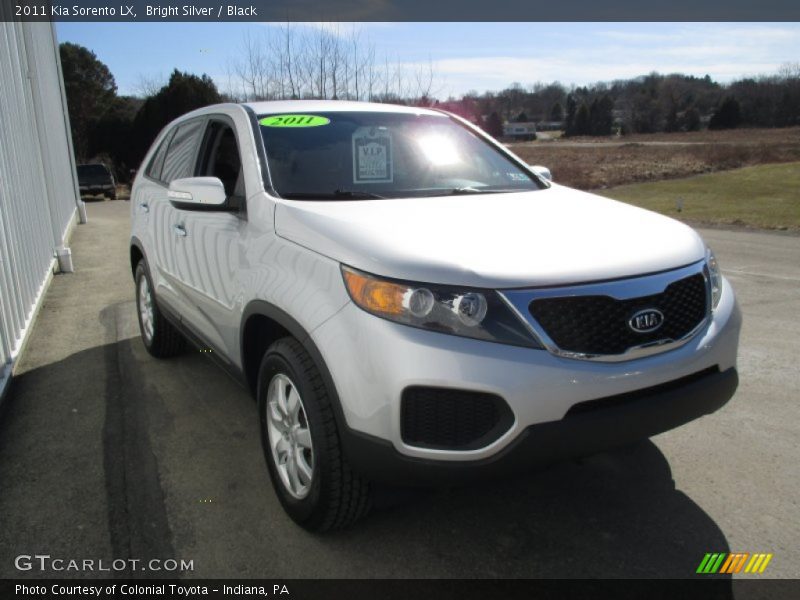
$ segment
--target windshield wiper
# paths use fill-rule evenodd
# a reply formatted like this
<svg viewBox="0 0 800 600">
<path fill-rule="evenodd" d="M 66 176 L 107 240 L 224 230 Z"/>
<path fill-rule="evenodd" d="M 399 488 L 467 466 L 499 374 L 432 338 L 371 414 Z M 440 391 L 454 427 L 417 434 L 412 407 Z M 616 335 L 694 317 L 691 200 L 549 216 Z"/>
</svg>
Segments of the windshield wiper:
<svg viewBox="0 0 800 600">
<path fill-rule="evenodd" d="M 369 192 L 337 189 L 333 192 L 292 192 L 281 194 L 282 197 L 288 199 L 313 200 L 321 200 L 340 199 L 345 200 L 350 199 L 354 200 L 369 199 L 384 199 L 384 196 Z"/>
<path fill-rule="evenodd" d="M 484 193 L 484 190 L 474 187 L 468 186 L 466 187 L 459 187 L 451 189 L 449 193 L 452 195 L 473 194 Z"/>
<path fill-rule="evenodd" d="M 490 193 L 510 193 L 518 191 L 524 191 L 526 190 L 504 189 L 497 189 L 481 188 L 471 187 L 462 187 L 454 188 L 448 192 L 452 195 L 485 194 Z"/>
<path fill-rule="evenodd" d="M 334 196 L 338 198 L 363 199 L 385 199 L 385 197 L 374 193 L 362 191 L 344 190 L 338 189 L 334 192 Z"/>
</svg>

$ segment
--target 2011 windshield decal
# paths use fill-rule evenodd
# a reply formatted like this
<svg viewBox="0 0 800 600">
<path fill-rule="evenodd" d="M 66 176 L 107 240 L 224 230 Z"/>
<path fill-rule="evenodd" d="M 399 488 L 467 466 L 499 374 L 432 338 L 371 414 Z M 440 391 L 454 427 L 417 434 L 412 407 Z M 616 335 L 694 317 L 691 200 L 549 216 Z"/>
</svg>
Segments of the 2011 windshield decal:
<svg viewBox="0 0 800 600">
<path fill-rule="evenodd" d="M 290 115 L 276 115 L 263 118 L 259 122 L 261 125 L 269 127 L 313 127 L 326 125 L 330 123 L 330 119 L 321 116 L 313 115 L 292 114 Z"/>
</svg>

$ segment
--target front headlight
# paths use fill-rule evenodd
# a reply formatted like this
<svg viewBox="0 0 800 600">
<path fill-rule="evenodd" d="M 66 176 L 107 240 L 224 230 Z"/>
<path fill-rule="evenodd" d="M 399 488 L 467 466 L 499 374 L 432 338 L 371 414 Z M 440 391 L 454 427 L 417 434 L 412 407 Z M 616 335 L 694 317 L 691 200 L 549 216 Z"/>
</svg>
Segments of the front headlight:
<svg viewBox="0 0 800 600">
<path fill-rule="evenodd" d="M 496 292 L 489 290 L 477 290 L 382 279 L 342 265 L 342 271 L 346 287 L 351 298 L 356 305 L 373 315 L 414 327 L 460 336 L 526 347 L 541 348 L 524 324 L 500 298 Z"/>
<path fill-rule="evenodd" d="M 723 281 L 719 266 L 713 251 L 709 247 L 706 250 L 706 261 L 711 289 L 712 310 L 716 308 L 721 298 Z"/>
</svg>

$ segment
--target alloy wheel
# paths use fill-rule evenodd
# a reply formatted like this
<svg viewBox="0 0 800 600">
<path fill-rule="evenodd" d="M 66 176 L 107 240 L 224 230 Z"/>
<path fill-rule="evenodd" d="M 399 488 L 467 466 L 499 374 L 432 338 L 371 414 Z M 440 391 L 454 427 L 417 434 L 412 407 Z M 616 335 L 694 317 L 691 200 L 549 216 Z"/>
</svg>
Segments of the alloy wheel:
<svg viewBox="0 0 800 600">
<path fill-rule="evenodd" d="M 282 373 L 277 373 L 269 383 L 265 408 L 268 439 L 274 463 L 282 483 L 291 496 L 297 499 L 304 499 L 310 491 L 314 475 L 314 453 L 306 411 L 297 388 L 290 378 Z"/>
</svg>

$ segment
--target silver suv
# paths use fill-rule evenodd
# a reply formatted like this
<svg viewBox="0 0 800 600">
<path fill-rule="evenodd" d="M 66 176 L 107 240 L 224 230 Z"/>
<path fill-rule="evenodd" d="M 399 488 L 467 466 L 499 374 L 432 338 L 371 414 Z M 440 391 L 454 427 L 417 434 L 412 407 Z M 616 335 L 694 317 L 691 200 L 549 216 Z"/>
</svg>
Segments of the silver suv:
<svg viewBox="0 0 800 600">
<path fill-rule="evenodd" d="M 715 258 L 694 230 L 667 217 L 552 183 L 547 169 L 529 166 L 473 125 L 455 116 L 431 109 L 334 101 L 290 101 L 210 106 L 183 116 L 166 127 L 154 142 L 132 187 L 131 259 L 142 338 L 151 355 L 163 358 L 181 352 L 186 338 L 211 351 L 212 358 L 247 385 L 257 400 L 265 457 L 276 492 L 288 515 L 307 529 L 324 530 L 348 525 L 369 510 L 371 481 L 432 485 L 498 475 L 646 438 L 721 408 L 737 388 L 736 356 L 741 318 L 731 286 L 720 273 Z"/>
</svg>

